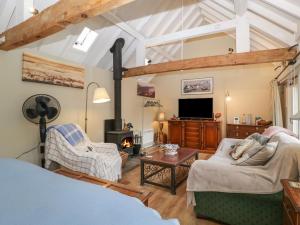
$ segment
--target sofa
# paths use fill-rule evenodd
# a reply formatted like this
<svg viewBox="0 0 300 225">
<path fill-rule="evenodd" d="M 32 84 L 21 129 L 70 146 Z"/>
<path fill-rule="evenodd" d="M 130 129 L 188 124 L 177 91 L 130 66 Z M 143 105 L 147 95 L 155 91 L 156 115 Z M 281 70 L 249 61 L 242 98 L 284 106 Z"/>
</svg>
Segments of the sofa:
<svg viewBox="0 0 300 225">
<path fill-rule="evenodd" d="M 282 132 L 273 135 L 270 141 L 279 142 L 275 153 L 269 161 L 264 166 L 243 166 L 233 165 L 233 160 L 229 154 L 231 150 L 231 146 L 241 141 L 237 139 L 223 139 L 214 155 L 209 160 L 199 160 L 193 163 L 189 175 L 187 185 L 188 199 L 188 203 L 193 204 L 197 217 L 208 218 L 225 224 L 236 225 L 282 225 L 282 187 L 280 181 L 282 179 L 291 179 L 298 180 L 300 167 L 300 141 L 296 138 Z"/>
</svg>

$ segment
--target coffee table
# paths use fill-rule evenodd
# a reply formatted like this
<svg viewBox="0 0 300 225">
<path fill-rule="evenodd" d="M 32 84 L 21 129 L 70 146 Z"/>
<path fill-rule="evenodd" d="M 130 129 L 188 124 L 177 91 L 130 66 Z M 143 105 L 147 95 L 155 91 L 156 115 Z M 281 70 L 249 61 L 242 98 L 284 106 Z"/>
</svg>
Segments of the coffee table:
<svg viewBox="0 0 300 225">
<path fill-rule="evenodd" d="M 199 151 L 198 149 L 184 148 L 180 148 L 177 155 L 171 156 L 165 155 L 163 151 L 158 147 L 156 152 L 140 158 L 141 164 L 141 185 L 144 185 L 146 183 L 170 189 L 172 194 L 176 195 L 176 188 L 187 178 L 189 169 L 194 160 L 197 160 Z"/>
</svg>

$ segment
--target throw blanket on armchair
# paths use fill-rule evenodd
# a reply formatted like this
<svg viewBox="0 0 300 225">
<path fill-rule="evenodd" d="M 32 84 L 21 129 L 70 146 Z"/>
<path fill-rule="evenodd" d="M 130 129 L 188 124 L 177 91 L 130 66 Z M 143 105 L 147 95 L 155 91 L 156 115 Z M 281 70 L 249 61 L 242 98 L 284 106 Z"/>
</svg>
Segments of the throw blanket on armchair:
<svg viewBox="0 0 300 225">
<path fill-rule="evenodd" d="M 74 134 L 74 131 L 78 130 L 84 138 L 79 142 L 78 141 L 80 136 L 76 133 L 76 137 L 73 136 L 71 142 L 57 129 L 48 129 L 45 146 L 45 156 L 46 162 L 45 167 L 48 169 L 53 161 L 67 168 L 93 176 L 113 181 L 116 181 L 121 178 L 121 167 L 122 161 L 116 144 L 110 143 L 95 143 L 91 141 L 78 125 L 74 125 L 77 129 L 66 133 L 71 138 L 70 134 Z M 73 146 L 73 142 L 78 142 Z"/>
<path fill-rule="evenodd" d="M 57 125 L 49 127 L 49 128 L 46 130 L 55 129 L 60 132 L 69 143 L 73 146 L 74 146 L 83 141 L 84 139 L 84 137 L 82 133 L 78 128 L 76 125 L 72 124 L 64 124 L 62 125 Z"/>
<path fill-rule="evenodd" d="M 276 193 L 282 190 L 280 179 L 298 179 L 300 168 L 300 141 L 297 139 L 285 133 L 278 133 L 272 137 L 270 141 L 277 141 L 279 142 L 275 156 L 263 166 L 243 166 L 231 165 L 233 159 L 228 155 L 231 150 L 230 146 L 240 141 L 241 140 L 224 138 L 218 148 L 217 152 L 208 160 L 197 160 L 192 165 L 187 182 L 188 204 L 195 204 L 194 197 L 194 192 L 214 192 L 237 193 L 268 194 Z"/>
</svg>

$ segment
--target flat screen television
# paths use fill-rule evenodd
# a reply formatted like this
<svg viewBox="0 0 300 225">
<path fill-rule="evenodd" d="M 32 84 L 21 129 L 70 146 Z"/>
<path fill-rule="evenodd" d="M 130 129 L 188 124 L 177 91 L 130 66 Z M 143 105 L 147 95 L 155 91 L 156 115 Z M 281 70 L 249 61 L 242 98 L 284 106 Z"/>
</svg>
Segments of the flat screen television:
<svg viewBox="0 0 300 225">
<path fill-rule="evenodd" d="M 213 119 L 213 98 L 194 98 L 190 99 L 179 99 L 178 103 L 179 107 L 178 115 L 180 119 Z"/>
</svg>

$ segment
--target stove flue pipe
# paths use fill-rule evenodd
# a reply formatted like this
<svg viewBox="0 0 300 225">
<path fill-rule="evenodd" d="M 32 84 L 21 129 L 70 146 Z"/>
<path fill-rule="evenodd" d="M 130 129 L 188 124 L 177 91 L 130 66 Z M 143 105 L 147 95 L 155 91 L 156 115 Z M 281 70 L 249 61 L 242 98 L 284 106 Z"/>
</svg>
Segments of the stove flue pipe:
<svg viewBox="0 0 300 225">
<path fill-rule="evenodd" d="M 115 122 L 115 130 L 118 131 L 122 130 L 122 115 L 121 111 L 122 107 L 121 100 L 121 85 L 123 68 L 122 65 L 122 48 L 124 47 L 125 41 L 123 38 L 118 38 L 115 42 L 113 46 L 111 47 L 110 51 L 113 55 L 113 69 L 114 89 L 114 96 Z"/>
</svg>

